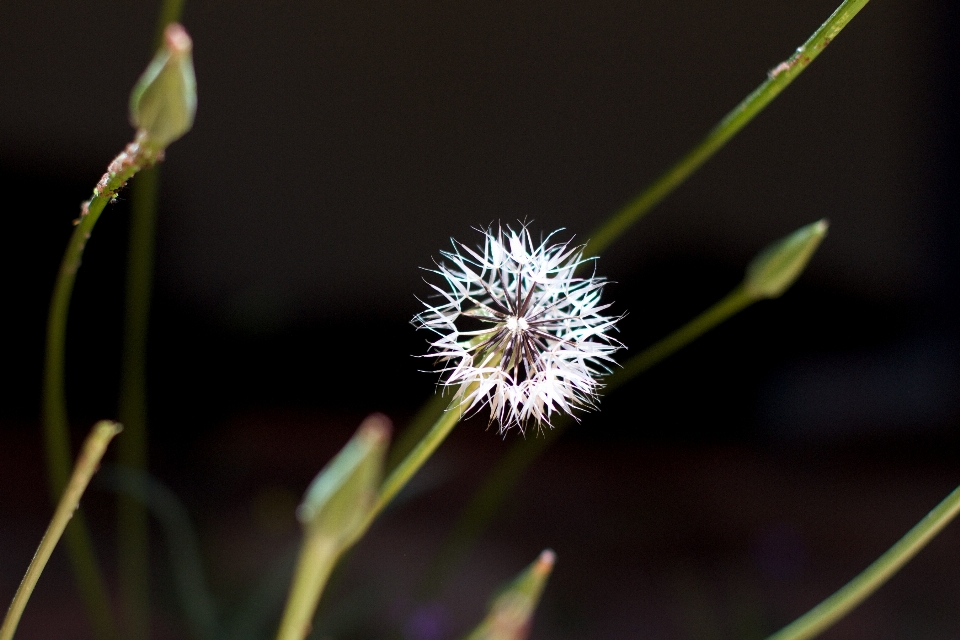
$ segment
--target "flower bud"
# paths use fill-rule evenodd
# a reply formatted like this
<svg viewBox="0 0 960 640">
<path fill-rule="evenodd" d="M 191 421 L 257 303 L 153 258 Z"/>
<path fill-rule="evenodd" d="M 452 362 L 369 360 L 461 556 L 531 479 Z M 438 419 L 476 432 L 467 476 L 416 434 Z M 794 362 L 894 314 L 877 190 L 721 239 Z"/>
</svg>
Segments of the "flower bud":
<svg viewBox="0 0 960 640">
<path fill-rule="evenodd" d="M 528 566 L 523 572 L 503 588 L 491 603 L 487 617 L 467 636 L 466 640 L 516 640 L 527 637 L 530 629 L 532 617 L 546 583 L 552 571 L 556 558 L 553 551 L 545 549 L 534 563 Z"/>
<path fill-rule="evenodd" d="M 138 81 L 131 94 L 130 109 L 131 122 L 145 137 L 145 144 L 157 151 L 161 151 L 174 141 L 180 138 L 192 127 L 196 110 L 196 82 L 192 59 L 192 41 L 182 25 L 173 22 L 165 29 L 163 45 Z"/>
<path fill-rule="evenodd" d="M 373 504 L 383 473 L 384 457 L 389 444 L 390 423 L 386 416 L 374 413 L 363 422 L 354 436 L 324 469 L 314 479 L 296 513 L 308 535 L 325 537 L 338 543 L 349 540 L 363 522 Z"/>
<path fill-rule="evenodd" d="M 782 239 L 768 246 L 756 256 L 747 269 L 744 285 L 748 293 L 756 298 L 776 298 L 783 294 L 801 274 L 815 251 L 825 236 L 829 225 L 825 218 L 799 229 Z"/>
</svg>

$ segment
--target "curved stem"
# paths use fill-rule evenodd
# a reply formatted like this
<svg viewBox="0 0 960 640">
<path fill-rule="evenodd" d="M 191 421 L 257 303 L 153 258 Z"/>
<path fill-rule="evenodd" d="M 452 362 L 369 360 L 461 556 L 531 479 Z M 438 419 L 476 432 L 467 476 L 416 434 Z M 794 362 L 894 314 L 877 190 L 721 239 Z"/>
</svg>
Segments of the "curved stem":
<svg viewBox="0 0 960 640">
<path fill-rule="evenodd" d="M 769 636 L 768 640 L 805 640 L 816 636 L 847 614 L 881 586 L 910 560 L 960 512 L 960 486 L 951 493 L 892 547 L 860 574 L 831 596 L 789 625 L 773 635 Z"/>
<path fill-rule="evenodd" d="M 96 197 L 86 203 L 69 241 L 67 249 L 60 266 L 51 301 L 47 327 L 42 414 L 51 494 L 58 496 L 66 484 L 69 472 L 70 450 L 64 383 L 64 373 L 66 330 L 69 307 L 76 276 L 87 241 L 108 200 L 107 198 Z"/>
<path fill-rule="evenodd" d="M 102 469 L 98 477 L 98 488 L 133 498 L 145 506 L 162 531 L 176 598 L 180 605 L 183 620 L 192 640 L 217 640 L 219 632 L 218 612 L 208 585 L 200 552 L 199 538 L 187 509 L 173 491 L 147 472 L 132 470 L 124 467 L 114 466 Z M 126 632 L 124 637 L 140 638 Z"/>
<path fill-rule="evenodd" d="M 120 425 L 107 421 L 103 421 L 96 424 L 84 444 L 75 466 L 46 531 L 8 610 L 0 630 L 0 640 L 12 640 L 22 614 L 39 578 L 59 540 L 78 507 L 80 499 L 99 465 L 109 443 L 120 431 Z"/>
<path fill-rule="evenodd" d="M 834 12 L 792 56 L 769 72 L 767 79 L 722 119 L 707 135 L 703 140 L 645 190 L 625 205 L 592 233 L 585 252 L 586 256 L 596 256 L 600 254 L 631 226 L 657 205 L 706 162 L 761 111 L 803 71 L 866 4 L 869 0 L 845 0 Z"/>
<path fill-rule="evenodd" d="M 152 164 L 157 158 L 151 150 L 141 145 L 140 135 L 113 161 L 94 191 L 94 197 L 83 205 L 60 266 L 52 295 L 47 326 L 45 361 L 42 394 L 42 419 L 45 451 L 51 495 L 55 501 L 66 487 L 70 471 L 71 451 L 64 379 L 66 332 L 70 303 L 77 273 L 87 241 L 106 205 L 123 185 L 144 166 Z M 97 564 L 91 540 L 82 516 L 78 514 L 67 528 L 65 535 L 68 551 L 81 594 L 98 638 L 111 638 L 116 635 L 105 585 Z"/>
<path fill-rule="evenodd" d="M 94 198 L 86 215 L 82 215 L 71 237 L 57 279 L 51 303 L 48 322 L 43 390 L 42 420 L 50 493 L 54 500 L 60 495 L 66 486 L 70 467 L 71 451 L 64 385 L 64 366 L 67 316 L 76 273 L 86 243 L 107 200 L 102 198 Z M 65 535 L 66 549 L 72 565 L 75 578 L 96 638 L 101 639 L 116 638 L 116 633 L 104 579 L 98 565 L 89 531 L 82 513 L 78 512 L 67 528 Z"/>
</svg>

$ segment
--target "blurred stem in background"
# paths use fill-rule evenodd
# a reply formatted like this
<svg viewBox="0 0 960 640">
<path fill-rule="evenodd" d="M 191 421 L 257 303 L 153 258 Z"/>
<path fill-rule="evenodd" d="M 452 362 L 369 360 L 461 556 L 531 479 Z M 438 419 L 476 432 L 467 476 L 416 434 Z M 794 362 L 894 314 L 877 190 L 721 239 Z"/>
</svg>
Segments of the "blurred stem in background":
<svg viewBox="0 0 960 640">
<path fill-rule="evenodd" d="M 157 167 L 142 173 L 132 188 L 129 252 L 126 289 L 126 302 L 118 413 L 118 419 L 127 427 L 125 437 L 118 443 L 117 460 L 121 467 L 144 472 L 148 467 L 148 452 L 145 360 L 153 257 L 155 220 L 159 180 Z M 122 627 L 125 637 L 149 638 L 149 523 L 145 505 L 135 496 L 120 493 L 117 506 L 118 530 L 118 565 Z"/>
<path fill-rule="evenodd" d="M 135 471 L 146 472 L 148 465 L 146 367 L 147 341 L 153 278 L 157 211 L 159 204 L 159 168 L 155 166 L 143 170 L 131 187 L 131 202 L 120 386 L 118 408 L 118 418 L 125 427 L 125 435 L 118 444 L 118 464 Z M 149 621 L 149 522 L 146 507 L 134 496 L 122 493 L 118 498 L 118 564 L 123 633 L 128 638 L 149 638 Z M 151 53 L 162 46 L 167 25 L 180 21 L 184 0 L 163 0 Z"/>
<path fill-rule="evenodd" d="M 766 80 L 761 84 L 722 119 L 706 136 L 703 140 L 642 192 L 616 212 L 592 232 L 586 245 L 585 256 L 598 256 L 632 226 L 669 195 L 718 151 L 757 115 L 813 61 L 866 4 L 870 0 L 845 0 L 794 54 L 769 72 Z M 395 451 L 391 451 L 389 460 L 395 463 L 409 451 L 435 421 L 446 405 L 442 398 L 434 396 L 418 412 L 397 440 Z"/>
<path fill-rule="evenodd" d="M 215 640 L 219 637 L 220 625 L 217 606 L 209 588 L 200 551 L 199 538 L 187 509 L 174 492 L 148 473 L 117 466 L 106 466 L 98 475 L 96 488 L 131 497 L 143 504 L 159 526 L 165 544 L 172 581 L 188 635 L 195 640 Z"/>
<path fill-rule="evenodd" d="M 748 266 L 743 282 L 721 300 L 680 328 L 625 362 L 622 367 L 604 378 L 603 394 L 610 393 L 667 358 L 753 303 L 783 295 L 802 273 L 827 233 L 828 224 L 824 219 L 799 229 L 762 250 Z M 450 536 L 428 572 L 424 587 L 424 596 L 434 598 L 442 585 L 477 541 L 528 468 L 574 421 L 567 415 L 553 422 L 553 428 L 545 430 L 542 437 L 517 440 L 489 473 L 459 518 Z"/>
</svg>

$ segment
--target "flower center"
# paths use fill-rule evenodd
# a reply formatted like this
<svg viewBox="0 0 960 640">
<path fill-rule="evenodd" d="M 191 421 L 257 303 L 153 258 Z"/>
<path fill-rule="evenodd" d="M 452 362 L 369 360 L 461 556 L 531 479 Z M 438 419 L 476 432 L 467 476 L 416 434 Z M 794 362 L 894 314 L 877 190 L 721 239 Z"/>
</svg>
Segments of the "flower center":
<svg viewBox="0 0 960 640">
<path fill-rule="evenodd" d="M 506 319 L 506 325 L 509 331 L 513 333 L 528 331 L 529 326 L 526 320 L 522 317 L 511 316 Z"/>
</svg>

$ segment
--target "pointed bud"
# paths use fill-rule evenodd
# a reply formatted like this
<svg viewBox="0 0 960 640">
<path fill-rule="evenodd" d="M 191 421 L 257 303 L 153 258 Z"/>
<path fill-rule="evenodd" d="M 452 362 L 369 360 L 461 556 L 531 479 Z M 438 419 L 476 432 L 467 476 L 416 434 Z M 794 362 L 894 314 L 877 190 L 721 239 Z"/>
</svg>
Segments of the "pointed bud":
<svg viewBox="0 0 960 640">
<path fill-rule="evenodd" d="M 829 225 L 825 218 L 799 229 L 782 239 L 770 245 L 760 252 L 748 266 L 744 283 L 747 292 L 758 299 L 779 297 L 791 286 L 804 270 L 815 251 L 825 236 Z"/>
<path fill-rule="evenodd" d="M 189 131 L 193 124 L 197 105 L 196 84 L 192 59 L 192 41 L 183 27 L 176 23 L 172 23 L 165 29 L 163 45 L 138 81 L 131 94 L 130 109 L 131 123 L 145 135 L 145 144 L 157 151 L 161 151 Z"/>
<path fill-rule="evenodd" d="M 491 603 L 488 615 L 465 640 L 524 640 L 529 635 L 533 614 L 556 560 L 555 552 L 546 549 L 540 555 L 537 560 L 501 590 Z"/>
<path fill-rule="evenodd" d="M 374 501 L 382 477 L 385 453 L 389 443 L 390 421 L 381 414 L 373 414 L 363 422 L 354 436 L 324 469 L 318 474 L 309 487 L 297 514 L 308 536 L 321 536 L 340 541 L 348 539 L 363 522 Z"/>
</svg>

